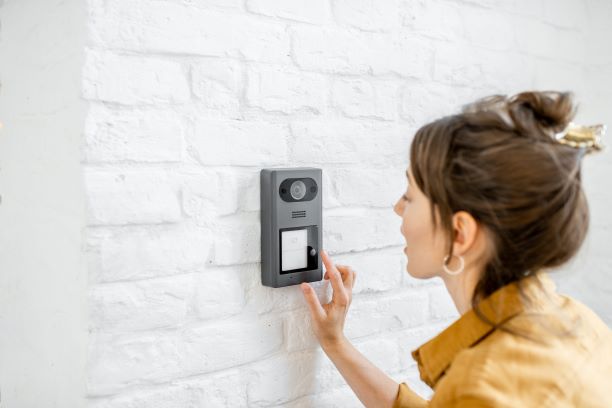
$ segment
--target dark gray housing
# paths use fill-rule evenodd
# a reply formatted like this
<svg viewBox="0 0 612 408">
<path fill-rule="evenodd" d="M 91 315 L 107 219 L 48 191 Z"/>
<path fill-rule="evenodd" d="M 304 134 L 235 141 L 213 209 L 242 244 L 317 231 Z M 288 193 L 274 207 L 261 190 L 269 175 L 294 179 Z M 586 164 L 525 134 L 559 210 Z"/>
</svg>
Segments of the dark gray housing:
<svg viewBox="0 0 612 408">
<path fill-rule="evenodd" d="M 322 264 L 319 252 L 322 245 L 322 169 L 306 167 L 304 168 L 288 168 L 262 169 L 260 173 L 261 235 L 261 277 L 263 286 L 282 287 L 307 282 L 320 281 L 322 277 Z M 305 193 L 303 198 L 296 199 L 301 193 Z M 293 191 L 298 193 L 293 196 Z"/>
</svg>

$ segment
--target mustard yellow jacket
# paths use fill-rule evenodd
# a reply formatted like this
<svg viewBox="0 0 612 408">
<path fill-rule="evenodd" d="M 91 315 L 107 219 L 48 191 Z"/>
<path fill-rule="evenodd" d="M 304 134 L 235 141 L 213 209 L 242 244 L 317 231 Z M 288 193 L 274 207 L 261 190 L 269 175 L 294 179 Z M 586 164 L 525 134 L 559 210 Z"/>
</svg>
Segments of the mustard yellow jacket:
<svg viewBox="0 0 612 408">
<path fill-rule="evenodd" d="M 481 302 L 481 309 L 486 318 L 497 324 L 505 322 L 504 329 L 495 329 L 480 319 L 472 308 L 441 333 L 412 352 L 413 358 L 417 361 L 421 379 L 433 389 L 434 393 L 430 401 L 423 399 L 410 389 L 404 381 L 400 386 L 393 408 L 433 407 L 612 407 L 612 332 L 596 314 L 580 302 L 556 292 L 556 286 L 547 273 L 541 272 L 499 289 Z"/>
</svg>

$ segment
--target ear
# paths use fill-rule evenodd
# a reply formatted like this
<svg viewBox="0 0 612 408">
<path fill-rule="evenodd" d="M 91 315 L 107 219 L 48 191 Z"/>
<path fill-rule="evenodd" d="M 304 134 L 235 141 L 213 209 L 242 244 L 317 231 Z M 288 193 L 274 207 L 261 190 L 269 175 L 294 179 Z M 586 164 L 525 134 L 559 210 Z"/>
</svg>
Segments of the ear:
<svg viewBox="0 0 612 408">
<path fill-rule="evenodd" d="M 474 244 L 479 230 L 479 225 L 472 215 L 465 211 L 458 211 L 453 216 L 453 228 L 455 233 L 455 237 L 453 243 L 453 254 L 461 255 L 468 251 Z"/>
</svg>

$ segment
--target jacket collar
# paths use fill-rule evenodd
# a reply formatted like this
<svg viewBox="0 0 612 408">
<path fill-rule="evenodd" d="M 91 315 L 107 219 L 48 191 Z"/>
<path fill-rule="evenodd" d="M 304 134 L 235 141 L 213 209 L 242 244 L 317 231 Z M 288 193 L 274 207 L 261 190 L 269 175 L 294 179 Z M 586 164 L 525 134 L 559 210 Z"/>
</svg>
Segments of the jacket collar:
<svg viewBox="0 0 612 408">
<path fill-rule="evenodd" d="M 493 326 L 486 323 L 477 316 L 473 309 L 470 309 L 441 333 L 412 352 L 412 356 L 418 364 L 421 378 L 428 385 L 433 388 L 459 352 L 474 345 L 484 338 L 493 331 Z M 504 322 L 521 313 L 528 307 L 535 306 L 542 296 L 533 296 L 539 291 L 554 292 L 556 286 L 546 272 L 540 272 L 522 279 L 520 285 L 524 293 L 535 302 L 528 305 L 523 301 L 523 297 L 519 291 L 519 284 L 513 282 L 499 289 L 480 302 L 479 307 L 483 315 L 496 324 Z"/>
</svg>

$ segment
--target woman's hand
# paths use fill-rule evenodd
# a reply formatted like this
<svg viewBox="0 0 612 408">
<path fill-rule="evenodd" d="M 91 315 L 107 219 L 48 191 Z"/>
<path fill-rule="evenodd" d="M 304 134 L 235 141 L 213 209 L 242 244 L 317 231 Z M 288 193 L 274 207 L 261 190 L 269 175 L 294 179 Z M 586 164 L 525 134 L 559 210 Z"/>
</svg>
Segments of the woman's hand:
<svg viewBox="0 0 612 408">
<path fill-rule="evenodd" d="M 305 282 L 300 285 L 310 310 L 312 326 L 316 336 L 322 346 L 332 345 L 344 339 L 344 335 L 343 331 L 345 320 L 352 298 L 352 289 L 354 285 L 356 277 L 356 272 L 348 266 L 340 265 L 334 265 L 325 251 L 321 250 L 320 253 L 326 272 L 323 279 L 330 279 L 333 290 L 332 301 L 322 306 L 316 293 L 309 283 Z"/>
</svg>

